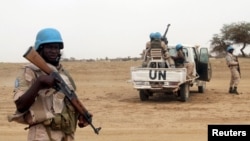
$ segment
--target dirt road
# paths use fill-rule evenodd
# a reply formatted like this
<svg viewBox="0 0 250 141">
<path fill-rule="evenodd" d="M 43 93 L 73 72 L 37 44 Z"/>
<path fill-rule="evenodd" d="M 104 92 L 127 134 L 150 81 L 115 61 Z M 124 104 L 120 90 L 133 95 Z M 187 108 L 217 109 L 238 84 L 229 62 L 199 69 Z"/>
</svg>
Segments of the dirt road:
<svg viewBox="0 0 250 141">
<path fill-rule="evenodd" d="M 170 95 L 156 95 L 151 97 L 149 101 L 143 102 L 140 101 L 138 91 L 134 90 L 131 83 L 127 82 L 130 78 L 130 67 L 139 65 L 141 61 L 111 62 L 63 62 L 64 66 L 70 71 L 77 84 L 77 92 L 80 99 L 93 115 L 93 124 L 97 127 L 102 126 L 99 136 L 93 132 L 92 128 L 88 127 L 82 129 L 78 128 L 76 134 L 76 141 L 84 140 L 85 141 L 184 141 L 207 141 L 207 126 L 210 124 L 250 124 L 250 94 L 249 89 L 250 75 L 250 59 L 244 59 L 240 58 L 242 78 L 239 87 L 240 95 L 236 95 L 228 94 L 228 87 L 230 75 L 227 67 L 226 67 L 224 58 L 221 59 L 211 59 L 212 67 L 212 79 L 207 84 L 205 93 L 201 94 L 197 92 L 198 88 L 195 86 L 191 87 L 192 92 L 188 102 L 180 102 Z M 15 123 L 9 123 L 5 117 L 14 111 L 14 105 L 12 101 L 12 93 L 16 72 L 23 64 L 0 63 L 0 88 L 1 92 L 0 107 L 0 127 L 0 140 L 17 141 L 26 140 L 27 131 L 22 129 L 26 126 Z"/>
</svg>

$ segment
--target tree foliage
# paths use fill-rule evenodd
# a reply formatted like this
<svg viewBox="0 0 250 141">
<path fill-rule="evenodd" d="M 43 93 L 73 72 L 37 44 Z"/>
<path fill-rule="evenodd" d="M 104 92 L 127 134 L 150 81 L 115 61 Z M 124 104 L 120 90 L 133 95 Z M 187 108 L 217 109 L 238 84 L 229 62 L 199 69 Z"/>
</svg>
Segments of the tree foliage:
<svg viewBox="0 0 250 141">
<path fill-rule="evenodd" d="M 212 39 L 211 42 L 212 48 L 211 53 L 215 53 L 216 56 L 219 56 L 221 53 L 221 55 L 225 55 L 226 53 L 227 44 L 225 42 L 218 34 L 215 34 Z"/>
<path fill-rule="evenodd" d="M 221 33 L 219 34 L 214 34 L 213 38 L 211 40 L 211 45 L 212 49 L 211 52 L 217 54 L 224 54 L 226 53 L 226 49 L 228 45 L 233 44 L 242 45 L 241 49 L 240 50 L 243 56 L 246 56 L 244 50 L 247 45 L 250 44 L 250 23 L 243 22 L 239 22 L 239 23 L 226 24 L 222 26 Z"/>
</svg>

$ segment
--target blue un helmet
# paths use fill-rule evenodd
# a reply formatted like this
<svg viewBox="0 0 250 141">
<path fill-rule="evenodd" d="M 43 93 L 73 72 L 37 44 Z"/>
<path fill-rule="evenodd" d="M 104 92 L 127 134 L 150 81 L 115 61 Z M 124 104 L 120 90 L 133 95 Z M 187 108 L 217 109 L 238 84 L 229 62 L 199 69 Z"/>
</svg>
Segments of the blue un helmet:
<svg viewBox="0 0 250 141">
<path fill-rule="evenodd" d="M 154 33 L 153 32 L 151 33 L 150 34 L 149 36 L 151 40 L 152 39 L 154 38 Z"/>
<path fill-rule="evenodd" d="M 177 52 L 178 50 L 183 48 L 183 45 L 181 44 L 177 44 L 176 47 Z"/>
<path fill-rule="evenodd" d="M 63 41 L 60 33 L 57 29 L 51 28 L 47 28 L 40 30 L 37 34 L 35 44 L 35 49 L 38 50 L 42 44 L 51 43 L 59 43 L 61 44 L 60 49 L 63 49 Z"/>
<path fill-rule="evenodd" d="M 154 34 L 154 38 L 157 39 L 161 39 L 162 36 L 161 33 L 157 32 Z"/>
<path fill-rule="evenodd" d="M 228 46 L 227 48 L 227 52 L 230 52 L 230 50 L 234 50 L 235 49 L 231 46 Z"/>
</svg>

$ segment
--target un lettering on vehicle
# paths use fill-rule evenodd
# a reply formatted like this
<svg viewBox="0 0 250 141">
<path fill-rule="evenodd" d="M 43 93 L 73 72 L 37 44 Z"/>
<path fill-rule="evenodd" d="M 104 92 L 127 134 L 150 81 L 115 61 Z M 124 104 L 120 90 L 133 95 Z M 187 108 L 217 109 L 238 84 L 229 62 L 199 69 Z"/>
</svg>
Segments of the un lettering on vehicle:
<svg viewBox="0 0 250 141">
<path fill-rule="evenodd" d="M 149 78 L 152 80 L 166 80 L 167 72 L 166 70 L 149 70 Z"/>
</svg>

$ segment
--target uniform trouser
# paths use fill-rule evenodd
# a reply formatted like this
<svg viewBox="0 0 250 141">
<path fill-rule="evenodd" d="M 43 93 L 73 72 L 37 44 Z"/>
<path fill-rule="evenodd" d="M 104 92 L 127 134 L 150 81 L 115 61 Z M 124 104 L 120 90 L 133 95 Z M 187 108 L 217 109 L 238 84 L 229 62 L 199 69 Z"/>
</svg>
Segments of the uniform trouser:
<svg viewBox="0 0 250 141">
<path fill-rule="evenodd" d="M 240 79 L 240 75 L 239 72 L 236 67 L 230 67 L 231 76 L 230 81 L 230 87 L 237 87 L 239 83 Z"/>
<path fill-rule="evenodd" d="M 191 78 L 193 75 L 194 67 L 194 63 L 184 63 L 184 66 L 187 70 L 187 78 Z"/>
<path fill-rule="evenodd" d="M 74 137 L 73 133 L 72 135 L 67 135 L 61 131 L 57 131 L 51 130 L 48 126 L 47 131 L 44 125 L 42 124 L 36 124 L 38 125 L 31 126 L 29 129 L 28 135 L 28 139 L 26 140 L 31 141 L 52 141 L 50 140 L 55 141 L 74 141 Z M 49 138 L 48 132 L 49 132 L 50 136 Z M 51 136 L 51 140 L 50 138 Z"/>
<path fill-rule="evenodd" d="M 165 58 L 168 62 L 168 63 L 171 67 L 174 66 L 175 66 L 175 62 L 174 61 L 171 57 L 169 53 L 170 52 L 166 52 L 165 54 Z"/>
</svg>

